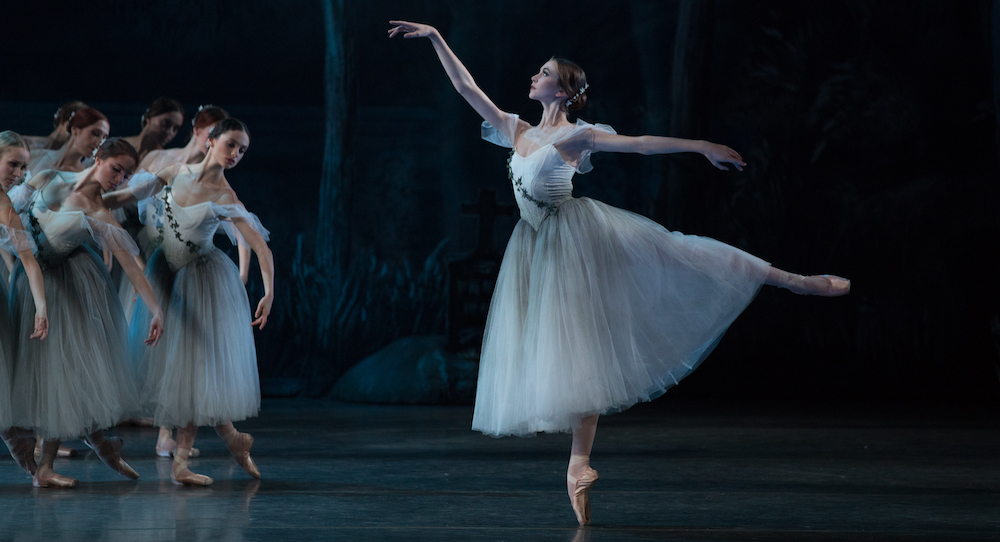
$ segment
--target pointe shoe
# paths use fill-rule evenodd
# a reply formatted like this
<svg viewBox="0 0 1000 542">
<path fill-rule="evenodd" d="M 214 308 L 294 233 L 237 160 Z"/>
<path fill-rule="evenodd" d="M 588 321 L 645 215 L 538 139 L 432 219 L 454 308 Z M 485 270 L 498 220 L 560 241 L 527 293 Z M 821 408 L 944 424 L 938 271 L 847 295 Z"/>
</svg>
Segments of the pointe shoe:
<svg viewBox="0 0 1000 542">
<path fill-rule="evenodd" d="M 802 295 L 813 295 L 827 297 L 834 297 L 846 295 L 850 292 L 851 285 L 850 280 L 840 277 L 832 275 L 814 275 L 812 276 L 802 276 L 785 286 L 788 289 L 794 293 Z"/>
<path fill-rule="evenodd" d="M 37 488 L 75 488 L 79 483 L 77 479 L 58 474 L 49 467 L 40 467 L 36 472 L 33 478 L 33 486 Z"/>
<path fill-rule="evenodd" d="M 572 507 L 580 525 L 582 526 L 590 524 L 591 520 L 591 508 L 589 500 L 589 492 L 592 488 L 599 478 L 598 472 L 588 466 L 581 476 L 577 478 L 567 475 L 567 481 L 574 486 L 573 494 L 570 498 Z"/>
<path fill-rule="evenodd" d="M 213 483 L 213 479 L 205 475 L 194 473 L 187 468 L 188 450 L 179 449 L 176 453 L 171 472 L 171 480 L 176 484 L 194 486 L 208 486 Z"/>
<path fill-rule="evenodd" d="M 173 457 L 177 448 L 176 440 L 168 437 L 164 439 L 158 438 L 155 448 L 156 455 L 160 457 Z M 189 457 L 196 457 L 200 456 L 200 450 L 197 448 L 191 448 Z"/>
<path fill-rule="evenodd" d="M 237 432 L 231 439 L 226 439 L 227 446 L 236 461 L 243 469 L 246 473 L 255 479 L 260 479 L 260 473 L 250 455 L 250 450 L 253 444 L 254 440 L 252 436 L 246 433 Z"/>
<path fill-rule="evenodd" d="M 138 473 L 126 462 L 121 458 L 120 453 L 123 444 L 120 438 L 116 437 L 111 437 L 103 439 L 98 445 L 87 440 L 87 443 L 97 454 L 100 459 L 108 466 L 120 474 L 135 481 L 139 477 Z"/>
<path fill-rule="evenodd" d="M 4 439 L 12 457 L 18 466 L 24 470 L 30 476 L 34 476 L 37 470 L 37 466 L 33 451 L 36 447 L 36 440 L 34 436 L 26 437 L 22 437 L 11 430 L 10 437 Z"/>
</svg>

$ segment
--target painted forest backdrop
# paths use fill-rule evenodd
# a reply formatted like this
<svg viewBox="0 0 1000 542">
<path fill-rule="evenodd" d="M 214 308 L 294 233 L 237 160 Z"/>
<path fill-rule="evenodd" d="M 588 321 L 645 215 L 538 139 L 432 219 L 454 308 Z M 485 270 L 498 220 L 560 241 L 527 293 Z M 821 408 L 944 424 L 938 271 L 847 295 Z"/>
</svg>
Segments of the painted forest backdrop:
<svg viewBox="0 0 1000 542">
<path fill-rule="evenodd" d="M 174 96 L 194 110 L 201 103 L 219 104 L 249 124 L 253 138 L 246 159 L 229 175 L 242 199 L 271 228 L 279 291 L 272 320 L 258 336 L 259 364 L 266 394 L 322 396 L 351 365 L 400 337 L 446 333 L 447 262 L 473 250 L 477 219 L 458 212 L 484 188 L 496 189 L 500 203 L 513 204 L 504 166 L 507 151 L 479 140 L 479 119 L 452 89 L 427 40 L 385 39 L 390 17 L 434 23 L 495 103 L 535 123 L 540 109 L 526 98 L 530 75 L 552 55 L 572 58 L 586 68 L 591 87 L 582 119 L 610 124 L 623 134 L 649 133 L 714 140 L 738 149 L 750 164 L 745 173 L 717 172 L 698 156 L 595 155 L 593 172 L 576 178 L 576 192 L 649 216 L 671 229 L 718 238 L 795 272 L 839 274 L 853 279 L 853 294 L 841 299 L 814 299 L 766 288 L 733 327 L 707 363 L 672 394 L 718 398 L 995 398 L 1000 396 L 1000 212 L 997 124 L 1000 54 L 1000 1 L 817 1 L 632 0 L 618 3 L 521 2 L 304 0 L 284 2 L 138 2 L 109 0 L 86 12 L 69 12 L 60 2 L 19 3 L 8 8 L 8 43 L 22 43 L 24 55 L 6 55 L 10 77 L 0 89 L 0 128 L 31 134 L 48 134 L 52 111 L 65 100 L 82 99 L 109 114 L 113 136 L 138 133 L 138 116 L 156 95 Z M 515 219 L 499 218 L 494 241 L 502 248 Z M 251 279 L 251 297 L 260 295 L 260 279 Z"/>
</svg>

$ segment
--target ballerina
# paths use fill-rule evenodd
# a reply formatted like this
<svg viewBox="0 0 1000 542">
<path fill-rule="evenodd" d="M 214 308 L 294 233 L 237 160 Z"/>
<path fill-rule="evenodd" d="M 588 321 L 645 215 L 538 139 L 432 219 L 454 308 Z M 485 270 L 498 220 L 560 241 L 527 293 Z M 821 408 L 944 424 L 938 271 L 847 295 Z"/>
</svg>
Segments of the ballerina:
<svg viewBox="0 0 1000 542">
<path fill-rule="evenodd" d="M 199 426 L 213 425 L 237 462 L 253 479 L 261 476 L 250 455 L 253 437 L 237 431 L 232 423 L 256 415 L 260 402 L 259 380 L 252 326 L 265 326 L 273 301 L 273 257 L 266 243 L 267 233 L 255 215 L 245 209 L 223 173 L 240 162 L 251 138 L 243 122 L 230 118 L 220 121 L 209 135 L 209 149 L 201 164 L 173 164 L 144 183 L 106 195 L 105 202 L 112 208 L 153 195 L 143 205 L 155 205 L 163 244 L 150 259 L 145 270 L 168 314 L 164 349 L 143 349 L 134 338 L 132 343 L 140 374 L 146 376 L 142 392 L 143 403 L 152 406 L 155 425 L 179 428 L 171 475 L 174 482 L 187 485 L 210 485 L 212 478 L 189 471 L 187 463 Z M 265 292 L 247 326 L 251 310 L 236 266 L 212 241 L 219 224 L 225 226 L 235 242 L 247 243 L 258 257 Z M 143 329 L 149 313 L 143 304 L 136 302 L 131 324 L 133 332 Z"/>
<path fill-rule="evenodd" d="M 389 37 L 429 38 L 455 89 L 483 117 L 482 137 L 512 150 L 507 167 L 521 216 L 505 251 L 489 311 L 481 355 L 473 428 L 491 436 L 530 435 L 539 432 L 573 432 L 572 447 L 567 473 L 567 491 L 579 524 L 590 523 L 589 491 L 599 477 L 589 462 L 599 414 L 617 412 L 658 396 L 696 368 L 764 283 L 787 288 L 797 293 L 830 296 L 848 294 L 850 282 L 840 277 L 795 275 L 773 267 L 757 257 L 711 239 L 668 231 L 649 219 L 587 198 L 572 198 L 572 175 L 591 171 L 590 154 L 601 151 L 652 154 L 698 152 L 721 171 L 746 165 L 738 153 L 720 144 L 656 136 L 629 137 L 616 134 L 609 126 L 568 120 L 567 115 L 586 104 L 588 85 L 583 70 L 568 60 L 551 58 L 531 78 L 528 97 L 542 104 L 542 119 L 536 127 L 498 108 L 480 88 L 434 27 L 403 21 L 390 21 Z"/>
<path fill-rule="evenodd" d="M 141 133 L 124 138 L 137 150 L 141 162 L 150 151 L 163 149 L 173 140 L 183 122 L 184 108 L 178 101 L 165 97 L 159 97 L 147 108 L 141 117 Z"/>
<path fill-rule="evenodd" d="M 36 149 L 31 152 L 31 158 L 28 165 L 28 170 L 35 173 L 45 170 L 52 170 L 72 172 L 78 172 L 82 171 L 91 165 L 94 152 L 108 136 L 110 131 L 110 126 L 106 116 L 96 109 L 90 107 L 86 107 L 74 112 L 67 124 L 70 135 L 67 141 L 58 150 L 42 149 Z"/>
<path fill-rule="evenodd" d="M 58 109 L 54 115 L 53 122 L 54 130 L 47 136 L 22 136 L 29 145 L 29 150 L 43 149 L 59 150 L 69 138 L 70 133 L 68 124 L 74 113 L 79 110 L 88 107 L 84 102 L 78 101 L 72 101 L 66 103 Z"/>
<path fill-rule="evenodd" d="M 6 288 L 0 288 L 0 427 L 4 428 L 0 434 L 14 460 L 29 476 L 34 476 L 36 469 L 33 453 L 36 438 L 28 432 L 13 427 L 13 418 L 10 400 L 12 371 L 14 363 L 12 346 L 16 342 L 8 310 Z M 43 340 L 48 336 L 48 321 L 42 274 L 33 252 L 36 247 L 34 241 L 24 229 L 20 219 L 5 191 L 0 194 L 0 247 L 19 256 L 28 281 L 35 308 L 33 333 L 28 338 Z M 0 178 L 5 186 L 17 183 L 25 174 L 29 157 L 29 143 L 13 131 L 0 132 Z"/>
<path fill-rule="evenodd" d="M 138 390 L 127 363 L 127 327 L 107 270 L 95 253 L 83 244 L 89 237 L 110 250 L 151 310 L 150 327 L 143 344 L 155 346 L 163 331 L 163 315 L 150 285 L 132 257 L 139 251 L 102 203 L 101 195 L 123 183 L 139 161 L 135 149 L 121 138 L 109 138 L 97 149 L 94 166 L 78 173 L 49 170 L 38 173 L 26 184 L 35 191 L 23 215 L 39 248 L 37 254 L 49 299 L 48 311 L 52 330 L 48 341 L 29 341 L 18 344 L 12 399 L 15 425 L 30 428 L 45 439 L 32 483 L 37 487 L 76 487 L 78 480 L 56 473 L 51 466 L 62 439 L 81 436 L 104 463 L 127 478 L 137 479 L 139 475 L 120 457 L 121 439 L 104 437 L 103 431 L 139 409 Z M 27 294 L 27 278 L 23 265 L 15 269 L 11 290 L 12 315 L 18 335 L 28 335 L 36 309 L 33 297 Z"/>
<path fill-rule="evenodd" d="M 192 134 L 187 144 L 181 148 L 157 150 L 150 151 L 138 166 L 148 172 L 158 172 L 175 163 L 186 164 L 200 163 L 204 159 L 208 146 L 208 136 L 212 129 L 222 120 L 229 118 L 229 113 L 222 108 L 212 105 L 204 105 L 199 107 L 192 121 Z M 156 226 L 155 206 L 145 206 L 148 215 L 140 217 L 144 226 L 135 234 L 135 239 L 139 246 L 143 260 L 148 261 L 152 254 L 162 243 L 162 237 Z M 155 447 L 155 453 L 161 457 L 172 457 L 177 447 L 171 428 L 161 427 Z M 249 275 L 250 251 L 242 244 L 237 244 L 239 259 L 239 271 L 242 282 L 246 285 Z M 121 298 L 125 309 L 126 319 L 130 319 L 134 304 L 134 292 L 128 283 L 122 282 Z M 200 455 L 198 448 L 191 448 L 190 457 L 196 457 Z M 127 205 L 121 208 L 133 210 L 134 205 Z"/>
</svg>

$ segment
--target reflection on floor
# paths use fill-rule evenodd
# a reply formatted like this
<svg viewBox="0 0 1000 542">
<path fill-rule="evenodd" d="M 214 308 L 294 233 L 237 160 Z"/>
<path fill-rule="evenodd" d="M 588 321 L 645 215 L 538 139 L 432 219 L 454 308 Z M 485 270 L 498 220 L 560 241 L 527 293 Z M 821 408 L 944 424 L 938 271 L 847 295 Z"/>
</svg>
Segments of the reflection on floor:
<svg viewBox="0 0 1000 542">
<path fill-rule="evenodd" d="M 197 444 L 204 454 L 191 462 L 192 469 L 216 479 L 209 488 L 178 487 L 169 482 L 170 461 L 154 457 L 154 428 L 121 428 L 113 431 L 125 440 L 125 457 L 142 476 L 134 483 L 112 472 L 76 441 L 81 457 L 56 460 L 57 471 L 82 480 L 73 490 L 35 490 L 7 455 L 0 459 L 0 540 L 82 541 L 195 540 L 523 540 L 568 541 L 649 540 L 988 540 L 1000 534 L 1000 417 L 988 411 L 972 415 L 929 405 L 822 406 L 793 404 L 752 406 L 682 403 L 666 398 L 601 420 L 593 460 L 602 477 L 592 494 L 594 526 L 578 531 L 565 491 L 564 475 L 569 443 L 567 435 L 545 435 L 530 439 L 494 439 L 470 432 L 471 408 L 350 405 L 310 400 L 265 401 L 261 417 L 238 425 L 256 437 L 253 455 L 264 477 L 259 483 L 241 472 L 212 430 L 202 429 Z"/>
</svg>

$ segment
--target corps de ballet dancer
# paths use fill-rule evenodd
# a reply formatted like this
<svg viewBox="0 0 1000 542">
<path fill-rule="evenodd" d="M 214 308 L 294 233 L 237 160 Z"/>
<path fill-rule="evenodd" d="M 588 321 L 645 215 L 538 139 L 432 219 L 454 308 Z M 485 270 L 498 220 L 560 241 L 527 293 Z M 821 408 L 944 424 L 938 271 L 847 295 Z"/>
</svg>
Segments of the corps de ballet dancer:
<svg viewBox="0 0 1000 542">
<path fill-rule="evenodd" d="M 184 113 L 184 108 L 178 101 L 167 97 L 159 97 L 153 101 L 141 116 L 140 121 L 141 130 L 139 134 L 125 138 L 137 151 L 141 162 L 149 152 L 163 149 L 174 139 L 183 123 Z"/>
<path fill-rule="evenodd" d="M 112 253 L 153 313 L 143 343 L 154 347 L 163 333 L 163 315 L 150 285 L 133 258 L 139 250 L 103 204 L 102 195 L 123 183 L 139 162 L 135 149 L 121 138 L 109 138 L 97 149 L 93 166 L 77 173 L 48 170 L 37 173 L 19 189 L 33 192 L 22 216 L 38 247 L 36 258 L 40 264 L 48 303 L 50 334 L 46 341 L 22 341 L 17 344 L 11 399 L 15 426 L 28 428 L 44 440 L 33 482 L 36 487 L 76 487 L 78 480 L 54 472 L 53 461 L 62 439 L 82 437 L 104 463 L 123 476 L 136 480 L 138 474 L 120 457 L 121 439 L 104 437 L 103 431 L 140 409 L 138 389 L 128 361 L 128 328 L 105 264 L 85 243 L 89 238 Z M 34 297 L 29 294 L 28 279 L 23 263 L 14 270 L 11 287 L 11 314 L 16 337 L 29 335 L 36 311 Z"/>
<path fill-rule="evenodd" d="M 849 293 L 850 281 L 834 276 L 804 276 L 785 272 L 748 253 L 712 239 L 669 231 L 649 219 L 590 199 L 572 197 L 572 177 L 592 170 L 590 155 L 595 152 L 658 154 L 697 152 L 722 171 L 747 165 L 736 151 L 716 143 L 655 136 L 630 137 L 616 134 L 610 126 L 569 121 L 567 116 L 586 104 L 588 87 L 584 71 L 568 60 L 551 58 L 531 77 L 527 97 L 542 104 L 541 120 L 535 126 L 498 108 L 478 86 L 435 28 L 405 21 L 390 21 L 389 37 L 429 38 L 456 91 L 483 117 L 482 138 L 511 149 L 508 172 L 521 217 L 506 248 L 489 311 L 481 356 L 472 428 L 491 436 L 530 435 L 540 432 L 572 432 L 572 448 L 566 476 L 568 496 L 580 525 L 591 523 L 589 493 L 599 475 L 589 464 L 599 414 L 618 412 L 658 396 L 694 370 L 765 283 L 803 294 L 834 296 Z"/>
<path fill-rule="evenodd" d="M 37 247 L 29 233 L 25 231 L 19 217 L 6 193 L 6 188 L 19 182 L 26 172 L 29 158 L 29 143 L 16 133 L 11 131 L 0 132 L 0 180 L 5 188 L 0 195 L 0 248 L 15 254 L 19 257 L 28 281 L 35 308 L 33 330 L 28 339 L 44 340 L 48 334 L 48 320 L 42 273 L 33 253 Z M 0 292 L 0 425 L 2 437 L 17 465 L 30 476 L 35 475 L 36 465 L 33 455 L 36 440 L 29 430 L 13 427 L 14 422 L 10 397 L 12 376 L 14 365 L 14 345 L 18 342 L 11 324 L 7 300 L 6 275 Z"/>
<path fill-rule="evenodd" d="M 213 426 L 239 465 L 252 477 L 259 480 L 261 474 L 249 454 L 254 438 L 235 429 L 233 423 L 258 414 L 260 394 L 253 326 L 265 326 L 274 298 L 273 258 L 266 242 L 268 234 L 255 215 L 245 209 L 224 174 L 240 162 L 250 142 L 249 130 L 240 120 L 230 118 L 220 121 L 208 136 L 209 149 L 201 164 L 173 164 L 151 178 L 105 196 L 106 203 L 113 208 L 142 199 L 143 208 L 152 204 L 162 243 L 149 260 L 145 270 L 166 312 L 166 334 L 160 349 L 143 349 L 135 332 L 144 328 L 150 316 L 143 303 L 137 302 L 132 318 L 134 360 L 143 379 L 142 399 L 159 427 L 177 427 L 177 444 L 170 476 L 176 484 L 210 486 L 212 478 L 190 471 L 187 461 L 199 426 Z M 258 257 L 265 293 L 253 314 L 238 270 L 232 260 L 212 244 L 218 226 L 224 226 L 235 242 L 247 243 Z"/>
<path fill-rule="evenodd" d="M 75 112 L 89 106 L 81 101 L 72 101 L 66 103 L 59 108 L 54 115 L 53 120 L 53 131 L 47 136 L 23 136 L 29 146 L 29 150 L 42 149 L 47 149 L 56 150 L 60 149 L 70 136 L 70 130 L 68 124 Z"/>
<path fill-rule="evenodd" d="M 43 170 L 53 170 L 71 172 L 81 172 L 92 164 L 93 153 L 110 134 L 110 125 L 106 116 L 96 109 L 88 106 L 72 113 L 67 123 L 70 136 L 63 145 L 57 149 L 38 149 L 32 150 L 28 166 L 29 174 L 37 173 Z"/>
</svg>

